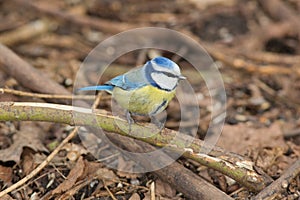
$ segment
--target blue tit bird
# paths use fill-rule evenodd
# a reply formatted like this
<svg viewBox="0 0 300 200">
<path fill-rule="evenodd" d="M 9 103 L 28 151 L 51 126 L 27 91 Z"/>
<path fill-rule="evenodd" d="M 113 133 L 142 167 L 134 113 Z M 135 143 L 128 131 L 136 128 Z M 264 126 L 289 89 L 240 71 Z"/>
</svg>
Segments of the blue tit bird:
<svg viewBox="0 0 300 200">
<path fill-rule="evenodd" d="M 174 62 L 164 57 L 157 57 L 147 62 L 142 66 L 131 70 L 124 74 L 116 77 L 107 82 L 103 85 L 92 86 L 84 87 L 78 90 L 85 91 L 99 91 L 103 90 L 113 95 L 112 96 L 121 107 L 126 110 L 126 115 L 128 123 L 131 124 L 133 121 L 130 114 L 137 115 L 141 115 L 153 117 L 153 116 L 162 112 L 175 95 L 175 91 L 180 80 L 187 79 L 181 73 L 179 66 Z"/>
</svg>

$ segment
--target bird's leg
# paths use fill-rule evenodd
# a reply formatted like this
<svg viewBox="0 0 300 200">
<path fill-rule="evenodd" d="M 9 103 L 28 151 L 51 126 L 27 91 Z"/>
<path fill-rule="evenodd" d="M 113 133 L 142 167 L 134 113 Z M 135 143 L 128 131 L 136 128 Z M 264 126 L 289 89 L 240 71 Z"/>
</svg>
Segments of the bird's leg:
<svg viewBox="0 0 300 200">
<path fill-rule="evenodd" d="M 126 111 L 126 115 L 125 113 L 127 121 L 129 125 L 129 134 L 131 131 L 131 126 L 134 122 L 133 117 L 132 119 L 131 114 L 127 109 Z"/>
<path fill-rule="evenodd" d="M 151 115 L 150 118 L 152 123 L 154 123 L 160 130 L 164 127 L 164 123 L 163 123 L 156 118 L 156 117 Z"/>
</svg>

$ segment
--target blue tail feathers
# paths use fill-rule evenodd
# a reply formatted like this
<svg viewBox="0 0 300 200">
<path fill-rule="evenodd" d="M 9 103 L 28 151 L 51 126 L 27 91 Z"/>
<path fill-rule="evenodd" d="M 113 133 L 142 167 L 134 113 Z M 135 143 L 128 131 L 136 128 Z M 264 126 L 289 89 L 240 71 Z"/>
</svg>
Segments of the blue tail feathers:
<svg viewBox="0 0 300 200">
<path fill-rule="evenodd" d="M 90 86 L 84 87 L 79 89 L 79 91 L 102 91 L 100 90 L 112 91 L 114 87 L 115 86 L 109 85 L 99 85 L 97 86 Z"/>
</svg>

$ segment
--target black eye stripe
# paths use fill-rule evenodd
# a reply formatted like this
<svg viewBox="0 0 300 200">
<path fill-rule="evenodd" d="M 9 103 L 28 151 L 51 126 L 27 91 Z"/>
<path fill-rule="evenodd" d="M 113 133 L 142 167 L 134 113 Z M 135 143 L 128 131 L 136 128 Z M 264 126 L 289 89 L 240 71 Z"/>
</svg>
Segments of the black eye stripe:
<svg viewBox="0 0 300 200">
<path fill-rule="evenodd" d="M 152 73 L 158 73 L 156 74 L 161 73 L 167 76 L 167 77 L 174 78 L 178 78 L 178 76 L 169 72 L 161 71 L 156 71 Z"/>
<path fill-rule="evenodd" d="M 176 78 L 179 77 L 171 73 L 167 72 L 161 72 L 164 74 L 169 77 L 174 78 Z"/>
</svg>

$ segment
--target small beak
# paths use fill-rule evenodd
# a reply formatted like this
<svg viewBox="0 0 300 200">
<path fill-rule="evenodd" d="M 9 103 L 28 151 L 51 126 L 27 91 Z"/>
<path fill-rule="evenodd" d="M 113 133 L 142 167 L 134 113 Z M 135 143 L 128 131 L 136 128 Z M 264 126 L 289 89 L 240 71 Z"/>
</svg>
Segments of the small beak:
<svg viewBox="0 0 300 200">
<path fill-rule="evenodd" d="M 185 76 L 181 75 L 177 77 L 181 80 L 185 80 L 187 78 Z"/>
</svg>

